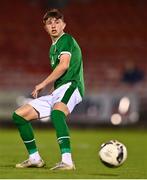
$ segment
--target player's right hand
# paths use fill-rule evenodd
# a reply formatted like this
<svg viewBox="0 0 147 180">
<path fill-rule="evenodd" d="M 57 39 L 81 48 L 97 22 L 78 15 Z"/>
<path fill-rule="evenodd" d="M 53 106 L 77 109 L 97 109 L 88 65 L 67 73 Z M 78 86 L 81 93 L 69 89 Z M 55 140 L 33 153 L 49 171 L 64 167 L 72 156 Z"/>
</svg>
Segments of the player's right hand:
<svg viewBox="0 0 147 180">
<path fill-rule="evenodd" d="M 43 88 L 44 90 L 45 85 L 43 83 L 39 83 L 41 84 L 36 85 L 35 88 L 31 94 L 34 98 L 37 98 L 39 93 Z"/>
</svg>

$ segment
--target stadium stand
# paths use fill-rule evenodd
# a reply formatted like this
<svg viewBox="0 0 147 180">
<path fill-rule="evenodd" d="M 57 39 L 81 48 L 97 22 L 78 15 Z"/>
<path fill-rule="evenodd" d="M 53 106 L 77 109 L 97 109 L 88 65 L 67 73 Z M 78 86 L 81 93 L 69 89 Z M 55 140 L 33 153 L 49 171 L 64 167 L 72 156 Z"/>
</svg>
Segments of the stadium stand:
<svg viewBox="0 0 147 180">
<path fill-rule="evenodd" d="M 90 91 L 95 91 L 106 88 L 112 89 L 120 87 L 121 83 L 120 79 L 123 66 L 125 61 L 127 61 L 131 58 L 146 72 L 146 34 L 147 30 L 146 19 L 146 7 L 147 3 L 145 0 L 139 1 L 135 0 L 131 1 L 126 0 L 117 2 L 116 0 L 110 1 L 107 0 L 103 1 L 90 0 L 92 1 L 71 1 L 68 6 L 63 9 L 68 25 L 67 31 L 74 35 L 81 45 L 83 52 L 84 60 L 85 80 L 88 93 Z M 50 68 L 48 64 L 48 48 L 51 43 L 43 29 L 41 20 L 45 10 L 39 1 L 33 1 L 15 0 L 15 3 L 7 0 L 1 2 L 0 20 L 3 25 L 0 31 L 0 47 L 1 51 L 0 56 L 1 61 L 0 72 L 1 87 L 6 88 L 23 88 L 34 85 L 36 83 L 48 73 L 50 72 Z M 146 87 L 146 80 L 144 84 Z"/>
<path fill-rule="evenodd" d="M 85 98 L 83 105 L 79 108 L 82 112 L 75 113 L 74 117 L 80 114 L 83 118 L 84 122 L 86 117 L 90 118 L 88 112 L 87 105 L 91 100 L 91 93 L 95 100 L 89 108 L 93 110 L 96 117 L 98 117 L 97 113 L 106 116 L 110 110 L 106 112 L 108 103 L 110 103 L 109 108 L 112 109 L 112 103 L 108 101 L 117 95 L 120 99 L 121 94 L 125 95 L 127 93 L 135 96 L 135 99 L 139 97 L 142 106 L 140 111 L 146 112 L 146 108 L 147 96 L 146 92 L 147 86 L 147 69 L 146 56 L 147 48 L 146 44 L 147 40 L 147 26 L 146 22 L 147 12 L 147 0 L 125 0 L 121 1 L 115 0 L 110 1 L 108 0 L 68 0 L 67 6 L 61 6 L 61 9 L 65 15 L 65 19 L 68 25 L 66 31 L 72 34 L 78 41 L 82 48 L 83 53 L 86 90 L 87 95 L 90 95 Z M 50 1 L 44 0 L 18 0 L 12 1 L 6 0 L 0 2 L 0 20 L 1 24 L 0 33 L 0 97 L 0 112 L 2 119 L 11 117 L 12 108 L 14 110 L 16 105 L 16 101 L 24 98 L 22 94 L 27 96 L 38 82 L 39 82 L 51 72 L 48 57 L 48 50 L 51 44 L 51 42 L 43 28 L 42 18 L 47 9 L 50 8 Z M 121 80 L 124 64 L 131 59 L 134 61 L 137 66 L 143 71 L 145 76 L 143 81 L 132 86 L 124 83 Z M 103 107 L 107 106 L 103 109 L 95 107 Z M 110 114 L 108 114 L 108 118 L 110 118 Z M 11 97 L 9 95 L 11 91 Z"/>
</svg>

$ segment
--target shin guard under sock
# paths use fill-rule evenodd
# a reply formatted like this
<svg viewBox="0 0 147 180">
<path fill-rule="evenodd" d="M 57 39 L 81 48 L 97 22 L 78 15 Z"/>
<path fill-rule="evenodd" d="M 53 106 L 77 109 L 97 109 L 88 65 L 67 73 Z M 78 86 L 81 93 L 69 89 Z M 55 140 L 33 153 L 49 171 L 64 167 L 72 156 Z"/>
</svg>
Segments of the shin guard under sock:
<svg viewBox="0 0 147 180">
<path fill-rule="evenodd" d="M 18 115 L 14 112 L 13 115 L 13 121 L 17 127 L 19 131 L 21 137 L 27 149 L 29 154 L 32 154 L 37 151 L 36 143 L 35 142 L 33 130 L 30 122 L 26 120 L 22 117 Z"/>
<path fill-rule="evenodd" d="M 66 123 L 66 117 L 64 113 L 62 111 L 58 110 L 53 110 L 51 113 L 51 120 L 53 124 L 56 131 L 56 132 L 58 143 L 60 147 L 61 154 L 65 153 L 69 153 L 71 152 L 70 141 L 69 131 Z"/>
</svg>

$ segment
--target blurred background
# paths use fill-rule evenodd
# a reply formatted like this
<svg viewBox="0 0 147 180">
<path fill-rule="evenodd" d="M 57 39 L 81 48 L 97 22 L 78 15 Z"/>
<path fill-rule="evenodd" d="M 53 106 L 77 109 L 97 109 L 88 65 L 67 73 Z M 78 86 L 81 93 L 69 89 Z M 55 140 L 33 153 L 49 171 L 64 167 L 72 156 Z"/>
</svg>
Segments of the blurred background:
<svg viewBox="0 0 147 180">
<path fill-rule="evenodd" d="M 67 24 L 66 31 L 74 36 L 82 48 L 84 64 L 84 70 L 86 90 L 86 94 L 82 103 L 78 105 L 70 117 L 70 124 L 86 127 L 106 126 L 138 126 L 147 127 L 147 59 L 147 25 L 146 21 L 147 17 L 147 0 L 12 0 L 14 1 L 6 0 L 0 2 L 0 126 L 7 126 L 11 124 L 11 114 L 17 107 L 32 99 L 30 95 L 35 85 L 45 78 L 51 71 L 48 58 L 48 51 L 51 44 L 51 41 L 43 27 L 42 18 L 46 11 L 51 8 L 59 8 L 65 16 L 65 20 Z M 43 119 L 37 122 L 42 126 L 50 121 L 47 119 Z"/>
</svg>

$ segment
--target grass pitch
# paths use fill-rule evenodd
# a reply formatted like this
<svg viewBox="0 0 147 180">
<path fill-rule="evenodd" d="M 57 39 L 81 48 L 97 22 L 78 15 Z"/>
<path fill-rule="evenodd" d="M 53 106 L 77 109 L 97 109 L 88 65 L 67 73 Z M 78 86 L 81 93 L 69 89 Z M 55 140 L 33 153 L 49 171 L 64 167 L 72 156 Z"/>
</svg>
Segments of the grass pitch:
<svg viewBox="0 0 147 180">
<path fill-rule="evenodd" d="M 139 179 L 143 179 L 147 178 L 147 131 L 144 129 L 120 129 L 115 128 L 113 129 L 82 130 L 71 129 L 72 146 L 73 152 L 73 156 L 76 166 L 76 171 L 50 171 L 49 168 L 53 166 L 56 162 L 60 161 L 59 150 L 56 140 L 55 133 L 52 129 L 47 130 L 43 130 L 35 129 L 35 135 L 40 152 L 42 156 L 46 163 L 46 167 L 38 169 L 39 168 L 17 169 L 15 168 L 15 164 L 24 160 L 27 158 L 27 153 L 21 140 L 18 134 L 17 130 L 4 129 L 0 129 L 0 178 L 27 179 L 79 179 Z M 98 157 L 98 150 L 101 144 L 106 141 L 112 139 L 116 139 L 124 143 L 128 150 L 128 157 L 125 163 L 121 167 L 117 168 L 108 168 L 103 165 L 100 161 Z"/>
</svg>

